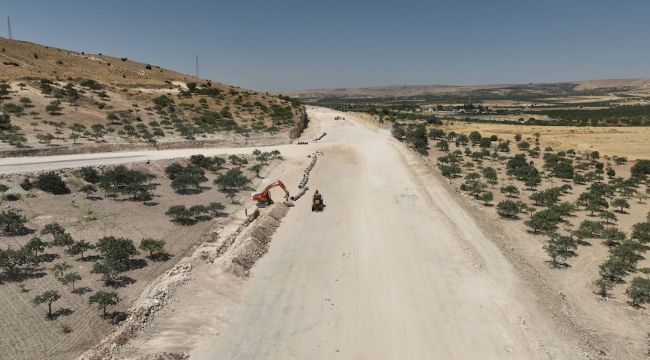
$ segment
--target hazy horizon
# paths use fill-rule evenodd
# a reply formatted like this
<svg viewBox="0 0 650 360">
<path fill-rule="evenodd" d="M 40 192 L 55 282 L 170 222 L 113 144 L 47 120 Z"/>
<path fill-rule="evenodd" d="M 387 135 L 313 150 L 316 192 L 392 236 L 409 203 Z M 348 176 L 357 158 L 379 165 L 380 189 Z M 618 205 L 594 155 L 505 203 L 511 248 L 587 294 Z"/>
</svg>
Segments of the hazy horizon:
<svg viewBox="0 0 650 360">
<path fill-rule="evenodd" d="M 195 54 L 200 56 L 200 77 L 262 91 L 284 92 L 308 89 L 372 87 L 413 85 L 469 85 L 547 83 L 601 79 L 650 78 L 647 60 L 650 56 L 650 49 L 646 35 L 650 30 L 650 3 L 639 1 L 616 3 L 601 1 L 543 2 L 505 0 L 487 3 L 480 1 L 412 1 L 396 3 L 381 1 L 332 2 L 316 4 L 293 1 L 274 3 L 255 1 L 243 3 L 221 3 L 157 1 L 142 1 L 127 3 L 90 3 L 77 0 L 66 0 L 58 2 L 27 1 L 5 4 L 0 12 L 3 21 L 11 15 L 14 38 L 77 51 L 98 52 L 150 63 L 193 75 Z"/>
</svg>

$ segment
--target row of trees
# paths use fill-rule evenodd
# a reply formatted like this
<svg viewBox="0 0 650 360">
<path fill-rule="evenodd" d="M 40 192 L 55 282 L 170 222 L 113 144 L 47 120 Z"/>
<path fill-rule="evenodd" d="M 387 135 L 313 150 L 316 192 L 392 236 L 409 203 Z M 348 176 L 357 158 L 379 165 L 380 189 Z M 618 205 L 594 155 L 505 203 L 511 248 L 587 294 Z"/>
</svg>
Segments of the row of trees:
<svg viewBox="0 0 650 360">
<path fill-rule="evenodd" d="M 634 271 L 637 263 L 642 257 L 646 243 L 650 242 L 650 222 L 635 224 L 629 237 L 613 225 L 617 219 L 615 212 L 624 214 L 631 206 L 628 198 L 636 194 L 639 183 L 646 182 L 650 171 L 650 162 L 645 160 L 638 161 L 633 167 L 632 175 L 630 179 L 616 178 L 616 171 L 599 162 L 600 155 L 596 150 L 588 154 L 586 162 L 573 163 L 576 153 L 572 151 L 553 153 L 549 147 L 544 154 L 544 169 L 548 175 L 564 180 L 571 180 L 578 185 L 589 181 L 593 182 L 578 198 L 576 202 L 561 202 L 561 197 L 572 191 L 573 186 L 566 184 L 534 192 L 529 196 L 535 206 L 530 206 L 521 201 L 513 199 L 520 195 L 519 187 L 512 184 L 500 187 L 500 191 L 510 198 L 498 203 L 496 207 L 497 213 L 504 218 L 517 218 L 523 213 L 530 213 L 530 218 L 524 222 L 534 233 L 548 234 L 549 238 L 544 247 L 554 267 L 566 266 L 567 258 L 575 256 L 578 246 L 590 239 L 601 239 L 610 249 L 610 257 L 601 267 L 601 278 L 595 282 L 604 297 L 614 284 L 622 281 L 623 276 Z M 469 172 L 460 188 L 488 204 L 493 198 L 487 188 L 498 183 L 497 173 L 490 167 L 482 167 L 480 172 Z M 527 189 L 534 190 L 541 184 L 544 176 L 524 154 L 518 154 L 507 160 L 506 173 L 523 182 Z M 438 158 L 438 165 L 444 175 L 452 178 L 461 173 L 463 167 L 473 168 L 472 162 L 463 162 L 463 152 L 458 149 L 452 153 Z M 634 306 L 650 301 L 650 278 L 634 277 L 625 291 Z M 598 216 L 600 221 L 586 219 L 575 229 L 566 233 L 559 233 L 559 225 L 565 223 L 567 228 L 571 224 L 566 220 L 579 210 L 584 210 L 591 216 Z M 472 144 L 487 147 L 492 146 L 478 132 L 468 136 L 454 134 L 457 146 Z M 431 138 L 438 141 L 437 146 L 443 151 L 449 151 L 449 134 L 434 128 L 429 133 Z M 528 152 L 534 158 L 537 154 L 530 149 L 530 145 L 518 136 L 518 149 Z M 464 153 L 478 161 L 483 160 L 481 154 L 466 147 Z M 626 163 L 626 158 L 615 157 L 616 164 Z M 609 183 L 602 183 L 605 172 L 609 178 Z M 650 269 L 642 269 L 642 272 L 650 273 Z M 616 212 L 607 211 L 611 206 Z M 534 207 L 544 207 L 540 211 Z M 644 197 L 639 197 L 640 203 Z"/>
</svg>

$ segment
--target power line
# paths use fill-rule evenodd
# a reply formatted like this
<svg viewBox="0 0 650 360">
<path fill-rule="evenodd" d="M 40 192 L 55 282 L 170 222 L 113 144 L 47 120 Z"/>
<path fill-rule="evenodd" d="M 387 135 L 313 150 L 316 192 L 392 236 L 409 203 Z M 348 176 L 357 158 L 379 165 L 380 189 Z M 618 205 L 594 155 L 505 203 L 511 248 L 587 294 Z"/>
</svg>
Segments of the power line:
<svg viewBox="0 0 650 360">
<path fill-rule="evenodd" d="M 196 55 L 196 59 L 195 76 L 197 78 L 199 78 L 199 59 L 198 55 Z"/>
<path fill-rule="evenodd" d="M 12 34 L 11 24 L 10 20 L 10 16 L 7 16 L 8 32 L 8 37 L 11 41 L 13 39 Z"/>
</svg>

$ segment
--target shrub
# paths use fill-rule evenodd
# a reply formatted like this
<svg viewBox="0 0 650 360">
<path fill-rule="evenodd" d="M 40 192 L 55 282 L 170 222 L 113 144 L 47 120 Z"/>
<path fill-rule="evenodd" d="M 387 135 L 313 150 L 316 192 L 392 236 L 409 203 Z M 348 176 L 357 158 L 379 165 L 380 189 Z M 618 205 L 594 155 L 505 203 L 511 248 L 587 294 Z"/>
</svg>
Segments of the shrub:
<svg viewBox="0 0 650 360">
<path fill-rule="evenodd" d="M 214 184 L 218 186 L 221 191 L 237 191 L 251 182 L 242 172 L 240 169 L 235 168 L 229 170 L 224 174 L 219 175 L 214 181 Z"/>
<path fill-rule="evenodd" d="M 14 210 L 10 209 L 0 211 L 0 227 L 5 235 L 19 235 L 25 232 L 25 228 L 26 218 Z"/>
<path fill-rule="evenodd" d="M 626 289 L 625 293 L 630 297 L 632 306 L 639 307 L 641 304 L 650 302 L 650 279 L 640 277 L 636 277 L 632 279 L 629 287 Z"/>
<path fill-rule="evenodd" d="M 516 218 L 520 212 L 519 205 L 515 202 L 511 200 L 506 200 L 498 203 L 497 206 L 497 212 L 501 217 L 508 218 Z"/>
<path fill-rule="evenodd" d="M 43 191 L 57 195 L 66 194 L 70 193 L 70 190 L 60 176 L 54 172 L 48 172 L 39 175 L 36 180 L 34 184 L 35 187 Z"/>
<path fill-rule="evenodd" d="M 631 169 L 631 175 L 634 177 L 640 178 L 644 178 L 650 175 L 650 160 L 638 160 Z"/>
<path fill-rule="evenodd" d="M 79 170 L 79 174 L 83 180 L 87 182 L 92 184 L 96 184 L 99 182 L 100 178 L 99 174 L 95 168 L 87 166 L 88 167 L 83 167 Z"/>
<path fill-rule="evenodd" d="M 149 252 L 150 256 L 148 256 L 152 259 L 156 258 L 165 253 L 164 246 L 166 241 L 162 240 L 157 240 L 149 238 L 144 238 L 141 242 L 139 246 L 140 249 Z"/>
</svg>

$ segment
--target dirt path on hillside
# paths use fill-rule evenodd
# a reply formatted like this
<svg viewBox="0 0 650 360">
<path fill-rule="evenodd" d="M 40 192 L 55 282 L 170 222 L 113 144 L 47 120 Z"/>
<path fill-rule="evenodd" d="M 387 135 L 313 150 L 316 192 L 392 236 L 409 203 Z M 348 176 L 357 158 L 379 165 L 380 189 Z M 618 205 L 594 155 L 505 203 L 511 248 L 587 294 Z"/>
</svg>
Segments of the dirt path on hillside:
<svg viewBox="0 0 650 360">
<path fill-rule="evenodd" d="M 177 291 L 175 300 L 157 316 L 153 324 L 121 352 L 128 358 L 144 353 L 187 352 L 194 359 L 579 359 L 588 357 L 576 340 L 568 337 L 535 298 L 535 294 L 516 273 L 510 263 L 436 178 L 420 177 L 406 164 L 410 161 L 385 132 L 376 132 L 350 120 L 334 121 L 335 111 L 311 108 L 310 116 L 327 135 L 318 147 L 325 152 L 312 173 L 311 188 L 322 191 L 327 208 L 323 213 L 311 213 L 309 199 L 298 202 L 287 215 L 274 236 L 268 254 L 256 264 L 249 279 L 241 279 L 212 264 L 202 264 L 195 269 L 191 280 Z M 300 175 L 299 169 L 284 169 L 282 175 L 293 181 Z"/>
</svg>

